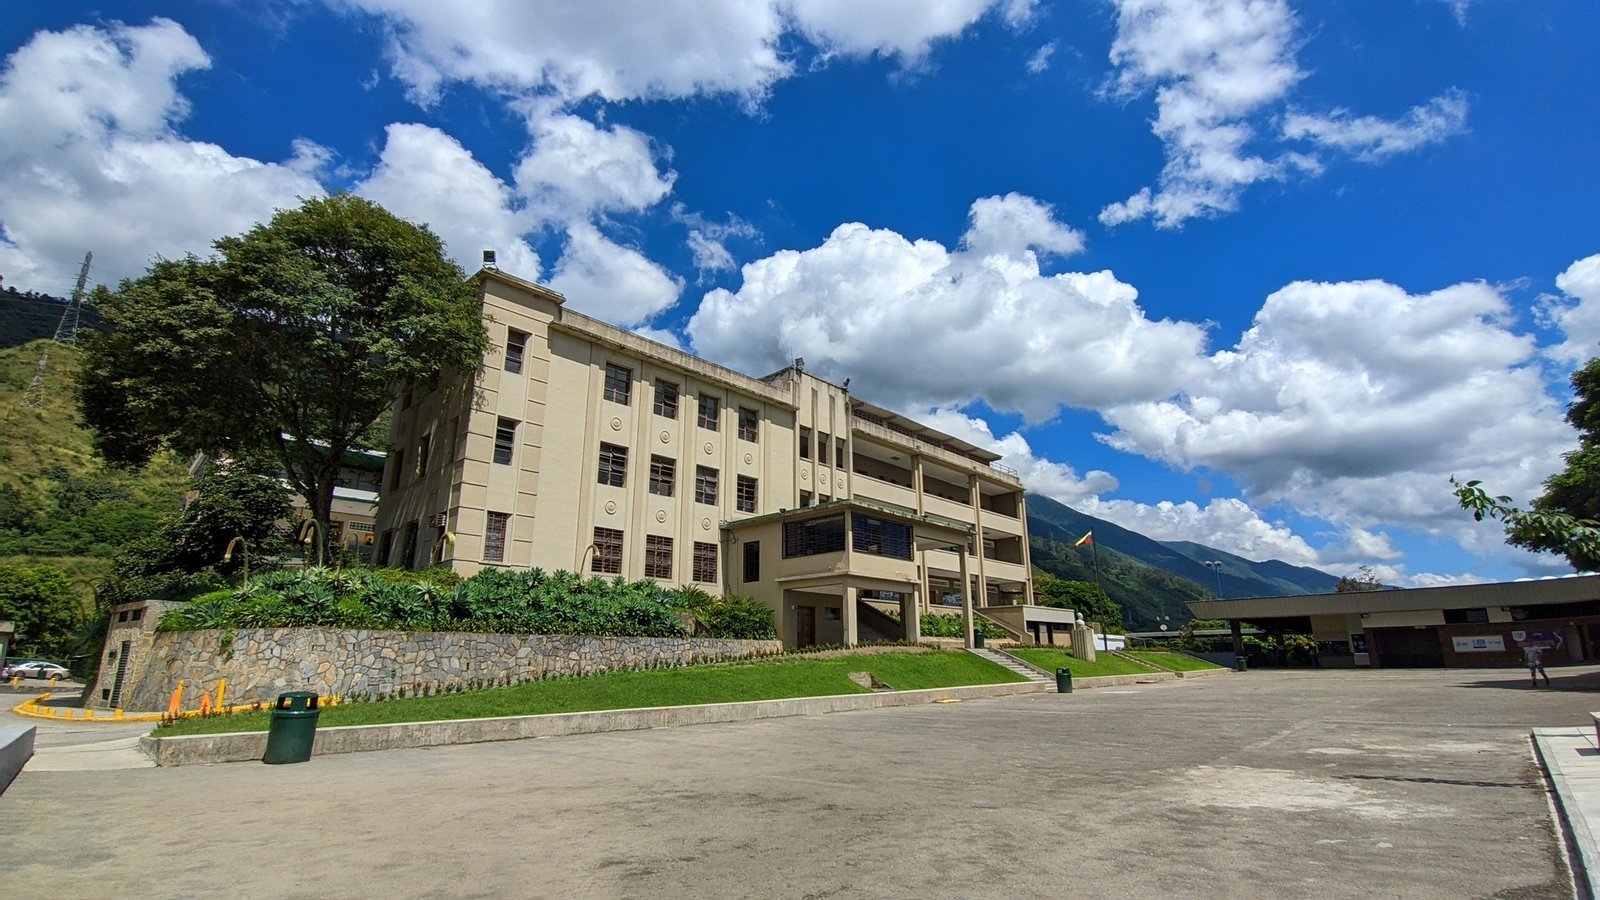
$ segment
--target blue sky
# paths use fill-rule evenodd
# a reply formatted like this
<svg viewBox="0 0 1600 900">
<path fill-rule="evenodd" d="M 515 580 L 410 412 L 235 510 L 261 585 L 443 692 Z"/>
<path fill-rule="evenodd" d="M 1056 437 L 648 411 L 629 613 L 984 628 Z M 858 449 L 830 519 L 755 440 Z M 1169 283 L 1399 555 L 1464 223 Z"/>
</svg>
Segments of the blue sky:
<svg viewBox="0 0 1600 900">
<path fill-rule="evenodd" d="M 11 286 L 65 294 L 87 249 L 101 283 L 137 275 L 154 256 L 198 252 L 308 195 L 351 189 L 434 228 L 468 270 L 492 246 L 504 269 L 563 290 L 573 307 L 757 375 L 798 356 L 866 397 L 998 450 L 1034 490 L 1159 539 L 1195 540 L 1254 559 L 1278 558 L 1344 575 L 1369 564 L 1389 582 L 1414 585 L 1561 574 L 1561 561 L 1515 551 L 1453 506 L 1448 476 L 1476 477 L 1520 498 L 1532 496 L 1576 440 L 1562 420 L 1569 375 L 1600 341 L 1600 76 L 1600 5 L 1589 2 L 1189 0 L 823 0 L 569 3 L 339 0 L 14 5 L 0 24 L 0 273 Z"/>
</svg>

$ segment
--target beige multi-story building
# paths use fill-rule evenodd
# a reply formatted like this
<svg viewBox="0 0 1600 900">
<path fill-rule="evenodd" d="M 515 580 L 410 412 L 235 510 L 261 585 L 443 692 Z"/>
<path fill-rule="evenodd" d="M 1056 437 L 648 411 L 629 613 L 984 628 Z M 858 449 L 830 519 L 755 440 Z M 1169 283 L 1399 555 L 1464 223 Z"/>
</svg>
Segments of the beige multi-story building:
<svg viewBox="0 0 1600 900">
<path fill-rule="evenodd" d="M 1024 637 L 1050 625 L 1012 615 L 1032 594 L 1023 485 L 997 455 L 868 403 L 795 363 L 765 378 L 749 377 L 570 310 L 557 292 L 489 268 L 476 275 L 492 347 L 478 375 L 407 393 L 397 404 L 377 523 L 377 564 L 413 567 L 442 562 L 467 576 L 485 567 L 563 569 L 752 596 L 772 607 L 783 641 L 792 646 L 918 636 L 918 618 L 931 611 L 958 611 L 965 601 Z"/>
</svg>

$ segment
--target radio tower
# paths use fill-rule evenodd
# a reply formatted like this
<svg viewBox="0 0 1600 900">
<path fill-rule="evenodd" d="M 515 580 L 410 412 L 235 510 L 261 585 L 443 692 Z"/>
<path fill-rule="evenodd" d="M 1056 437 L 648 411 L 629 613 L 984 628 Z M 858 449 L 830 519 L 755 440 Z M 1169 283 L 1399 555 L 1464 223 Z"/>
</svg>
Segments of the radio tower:
<svg viewBox="0 0 1600 900">
<path fill-rule="evenodd" d="M 74 345 L 93 252 L 86 252 L 74 289 L 63 311 L 54 336 L 54 342 L 68 346 Z M 24 396 L 25 405 L 36 410 L 42 408 L 44 378 L 48 367 L 49 344 L 45 346 L 36 369 L 35 374 Z"/>
</svg>

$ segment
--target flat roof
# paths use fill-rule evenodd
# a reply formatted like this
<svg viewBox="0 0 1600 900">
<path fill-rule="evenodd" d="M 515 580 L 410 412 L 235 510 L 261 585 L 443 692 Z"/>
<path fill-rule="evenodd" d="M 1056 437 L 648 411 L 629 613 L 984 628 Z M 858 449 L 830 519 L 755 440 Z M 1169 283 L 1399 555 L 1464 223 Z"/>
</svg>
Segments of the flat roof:
<svg viewBox="0 0 1600 900">
<path fill-rule="evenodd" d="M 1549 605 L 1600 599 L 1600 574 L 1538 580 L 1340 593 L 1307 594 L 1234 599 L 1189 601 L 1187 605 L 1197 619 L 1253 619 L 1446 609 Z"/>
</svg>

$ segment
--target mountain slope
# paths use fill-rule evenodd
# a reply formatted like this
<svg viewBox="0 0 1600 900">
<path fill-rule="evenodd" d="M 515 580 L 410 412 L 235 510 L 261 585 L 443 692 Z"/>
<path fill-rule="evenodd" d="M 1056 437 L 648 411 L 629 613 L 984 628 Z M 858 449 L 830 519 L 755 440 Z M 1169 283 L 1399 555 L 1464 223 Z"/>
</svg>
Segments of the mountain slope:
<svg viewBox="0 0 1600 900">
<path fill-rule="evenodd" d="M 1192 618 L 1185 602 L 1216 597 L 1220 579 L 1221 597 L 1274 596 L 1332 591 L 1339 579 L 1326 573 L 1276 560 L 1256 562 L 1192 542 L 1162 542 L 1073 509 L 1041 495 L 1029 494 L 1027 500 L 1033 564 L 1056 577 L 1095 581 L 1094 560 L 1098 556 L 1101 582 L 1109 595 L 1123 605 L 1130 630 L 1154 630 L 1166 616 L 1173 626 Z M 1071 546 L 1090 530 L 1094 531 L 1094 548 Z M 1217 573 L 1203 564 L 1208 560 L 1222 563 Z"/>
</svg>

